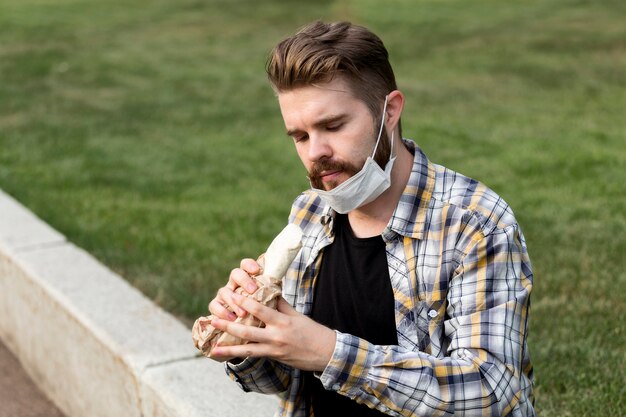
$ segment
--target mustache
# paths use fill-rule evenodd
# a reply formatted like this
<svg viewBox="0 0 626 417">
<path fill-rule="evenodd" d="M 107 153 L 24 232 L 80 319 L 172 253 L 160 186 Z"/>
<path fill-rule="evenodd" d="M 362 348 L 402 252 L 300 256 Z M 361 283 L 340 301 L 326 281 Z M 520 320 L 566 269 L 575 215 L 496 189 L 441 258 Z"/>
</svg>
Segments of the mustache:
<svg viewBox="0 0 626 417">
<path fill-rule="evenodd" d="M 359 168 L 350 163 L 334 160 L 328 159 L 324 159 L 314 163 L 307 175 L 310 181 L 315 181 L 321 176 L 322 172 L 333 171 L 343 171 L 351 176 L 355 174 L 359 171 Z"/>
</svg>

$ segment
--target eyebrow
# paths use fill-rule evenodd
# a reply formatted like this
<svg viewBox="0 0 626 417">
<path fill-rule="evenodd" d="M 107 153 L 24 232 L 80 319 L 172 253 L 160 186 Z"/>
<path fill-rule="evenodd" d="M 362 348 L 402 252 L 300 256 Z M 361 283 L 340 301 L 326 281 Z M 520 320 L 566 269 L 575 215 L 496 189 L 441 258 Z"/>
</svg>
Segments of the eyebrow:
<svg viewBox="0 0 626 417">
<path fill-rule="evenodd" d="M 330 124 L 334 122 L 340 121 L 348 116 L 345 112 L 341 114 L 338 114 L 326 116 L 319 120 L 312 125 L 317 128 Z M 286 132 L 287 136 L 292 136 L 298 133 L 302 133 L 301 129 L 291 129 Z"/>
</svg>

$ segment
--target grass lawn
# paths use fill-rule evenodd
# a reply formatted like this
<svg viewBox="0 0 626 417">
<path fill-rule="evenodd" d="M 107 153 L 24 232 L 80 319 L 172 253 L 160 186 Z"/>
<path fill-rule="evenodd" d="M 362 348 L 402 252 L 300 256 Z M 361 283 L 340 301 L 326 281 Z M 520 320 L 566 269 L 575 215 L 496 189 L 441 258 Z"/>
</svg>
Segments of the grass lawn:
<svg viewBox="0 0 626 417">
<path fill-rule="evenodd" d="M 350 20 L 371 27 L 387 44 L 400 86 L 408 98 L 403 121 L 404 135 L 416 140 L 432 160 L 487 183 L 511 204 L 525 232 L 535 271 L 530 340 L 537 378 L 537 409 L 542 416 L 622 416 L 626 414 L 625 368 L 626 213 L 626 1 L 529 0 L 521 2 L 441 0 L 354 1 L 142 0 L 130 2 L 119 0 L 0 0 L 0 186 L 185 322 L 205 313 L 207 303 L 242 257 L 256 257 L 285 223 L 292 199 L 307 186 L 305 173 L 285 132 L 275 99 L 265 79 L 264 64 L 269 48 L 311 19 Z"/>
</svg>

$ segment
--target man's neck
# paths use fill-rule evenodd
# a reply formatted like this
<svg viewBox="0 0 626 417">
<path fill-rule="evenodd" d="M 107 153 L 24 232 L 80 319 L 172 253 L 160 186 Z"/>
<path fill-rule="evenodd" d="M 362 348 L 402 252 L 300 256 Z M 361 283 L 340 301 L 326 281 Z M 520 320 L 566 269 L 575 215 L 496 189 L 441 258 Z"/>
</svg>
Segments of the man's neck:
<svg viewBox="0 0 626 417">
<path fill-rule="evenodd" d="M 397 205 L 409 179 L 412 170 L 413 162 L 413 156 L 409 150 L 401 143 L 395 148 L 398 149 L 397 156 L 391 175 L 391 186 L 374 201 L 348 213 L 351 228 L 356 236 L 362 238 L 380 235 L 384 230 L 388 223 Z"/>
</svg>

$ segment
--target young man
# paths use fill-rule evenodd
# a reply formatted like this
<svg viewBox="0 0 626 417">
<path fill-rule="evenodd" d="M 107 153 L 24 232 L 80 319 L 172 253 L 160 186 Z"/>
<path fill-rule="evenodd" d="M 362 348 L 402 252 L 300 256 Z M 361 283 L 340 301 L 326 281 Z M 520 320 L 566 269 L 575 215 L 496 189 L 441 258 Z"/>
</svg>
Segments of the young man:
<svg viewBox="0 0 626 417">
<path fill-rule="evenodd" d="M 532 387 L 533 374 L 526 341 L 530 291 L 533 277 L 523 236 L 509 206 L 485 185 L 430 162 L 414 142 L 402 139 L 400 121 L 405 98 L 396 85 L 386 49 L 378 37 L 366 29 L 347 23 L 325 24 L 317 21 L 276 46 L 267 64 L 268 76 L 277 94 L 288 135 L 292 137 L 298 154 L 308 172 L 312 188 L 295 200 L 289 220 L 304 231 L 303 247 L 286 276 L 277 311 L 233 292 L 239 286 L 253 293 L 255 286 L 250 276 L 259 271 L 254 260 L 244 259 L 208 307 L 216 317 L 212 326 L 253 342 L 245 345 L 213 348 L 212 357 L 227 361 L 226 371 L 244 389 L 281 395 L 280 416 L 452 416 L 534 415 Z M 234 323 L 235 316 L 224 307 L 231 306 L 238 315 L 253 314 L 267 325 L 263 328 L 254 328 Z"/>
</svg>

